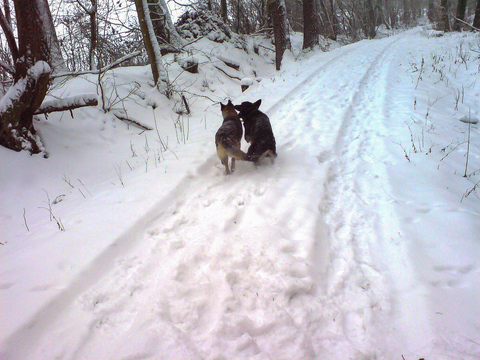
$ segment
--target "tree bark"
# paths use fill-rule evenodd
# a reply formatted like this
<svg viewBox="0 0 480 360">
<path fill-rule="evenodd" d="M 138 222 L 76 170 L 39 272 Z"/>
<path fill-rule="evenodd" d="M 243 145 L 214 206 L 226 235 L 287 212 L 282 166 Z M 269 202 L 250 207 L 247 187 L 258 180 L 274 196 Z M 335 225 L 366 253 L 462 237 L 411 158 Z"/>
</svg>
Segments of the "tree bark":
<svg viewBox="0 0 480 360">
<path fill-rule="evenodd" d="M 476 29 L 480 29 L 480 0 L 477 0 L 476 5 L 475 11 L 475 15 L 473 23 L 473 25 Z"/>
<path fill-rule="evenodd" d="M 303 14 L 304 24 L 303 49 L 308 49 L 313 47 L 319 44 L 319 39 L 320 31 L 318 19 L 318 14 L 317 10 L 315 6 L 314 0 L 303 0 Z"/>
<path fill-rule="evenodd" d="M 162 55 L 174 52 L 178 52 L 182 46 L 182 41 L 174 26 L 167 6 L 165 0 L 147 0 L 150 17 L 157 40 L 160 46 Z"/>
<path fill-rule="evenodd" d="M 167 96 L 167 98 L 170 98 L 167 73 L 164 66 L 162 58 L 160 46 L 156 37 L 155 34 L 148 6 L 147 0 L 135 0 L 136 7 L 145 46 L 150 62 L 154 81 L 159 90 Z"/>
<path fill-rule="evenodd" d="M 288 33 L 288 25 L 286 13 L 285 0 L 268 0 L 267 5 L 269 14 L 272 20 L 274 32 L 274 37 L 276 53 L 276 70 L 280 70 L 284 52 L 291 47 L 290 43 L 290 39 Z"/>
<path fill-rule="evenodd" d="M 50 74 L 52 70 L 49 63 L 54 63 L 58 60 L 52 55 L 53 43 L 57 37 L 52 35 L 53 24 L 46 0 L 14 0 L 16 14 L 18 37 L 18 58 L 15 64 L 14 84 L 0 101 L 0 145 L 16 151 L 27 150 L 34 154 L 42 151 L 42 147 L 33 125 L 33 115 L 43 101 L 49 87 Z"/>
<path fill-rule="evenodd" d="M 456 14 L 456 18 L 454 24 L 454 31 L 460 31 L 462 28 L 462 22 L 465 18 L 465 14 L 466 10 L 467 0 L 458 0 Z"/>
<path fill-rule="evenodd" d="M 376 20 L 374 7 L 372 1 L 373 0 L 366 0 L 367 12 L 367 22 L 366 26 L 367 32 L 366 36 L 371 39 L 375 38 L 376 34 L 376 28 L 375 30 L 376 24 Z"/>
<path fill-rule="evenodd" d="M 19 79 L 8 91 L 0 101 L 0 113 L 1 117 L 0 128 L 0 145 L 15 151 L 19 151 L 26 150 L 33 154 L 41 153 L 43 147 L 36 133 L 33 123 L 33 114 L 40 106 L 48 89 L 50 69 L 49 65 L 43 61 L 39 61 L 36 65 L 30 68 L 27 72 L 24 78 Z"/>
<path fill-rule="evenodd" d="M 450 26 L 448 14 L 448 0 L 441 0 L 441 6 L 440 4 L 441 10 L 440 20 L 439 24 L 440 30 L 444 30 L 443 31 L 447 32 L 451 31 Z"/>
<path fill-rule="evenodd" d="M 221 0 L 221 16 L 224 23 L 227 24 L 227 0 Z"/>
<path fill-rule="evenodd" d="M 17 60 L 18 56 L 18 48 L 15 40 L 15 36 L 11 25 L 11 20 L 9 16 L 9 11 L 4 15 L 0 7 L 0 25 L 6 37 L 7 43 L 9 47 L 12 56 L 13 62 L 14 64 Z"/>
</svg>

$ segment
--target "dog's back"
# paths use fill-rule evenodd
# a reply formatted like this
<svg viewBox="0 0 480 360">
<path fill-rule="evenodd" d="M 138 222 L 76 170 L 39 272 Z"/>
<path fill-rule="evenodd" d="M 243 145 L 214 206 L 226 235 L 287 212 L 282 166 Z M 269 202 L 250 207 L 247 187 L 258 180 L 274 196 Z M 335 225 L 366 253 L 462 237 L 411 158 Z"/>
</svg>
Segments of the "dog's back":
<svg viewBox="0 0 480 360">
<path fill-rule="evenodd" d="M 267 115 L 262 112 L 258 109 L 261 103 L 259 99 L 256 103 L 244 102 L 240 105 L 235 106 L 236 110 L 238 110 L 240 116 L 243 120 L 245 129 L 245 140 L 251 144 L 247 153 L 251 160 L 258 164 L 264 157 L 270 157 L 272 161 L 277 156 L 276 149 L 276 142 L 271 125 L 270 121 Z"/>
<path fill-rule="evenodd" d="M 228 157 L 232 157 L 232 173 L 235 168 L 235 159 L 239 160 L 248 161 L 249 159 L 247 155 L 240 149 L 241 145 L 241 140 L 243 133 L 243 129 L 241 121 L 233 105 L 230 100 L 226 105 L 221 104 L 222 115 L 224 119 L 222 124 L 215 136 L 215 141 L 217 150 L 217 154 L 226 169 L 226 173 L 230 175 L 230 170 L 228 164 Z"/>
</svg>

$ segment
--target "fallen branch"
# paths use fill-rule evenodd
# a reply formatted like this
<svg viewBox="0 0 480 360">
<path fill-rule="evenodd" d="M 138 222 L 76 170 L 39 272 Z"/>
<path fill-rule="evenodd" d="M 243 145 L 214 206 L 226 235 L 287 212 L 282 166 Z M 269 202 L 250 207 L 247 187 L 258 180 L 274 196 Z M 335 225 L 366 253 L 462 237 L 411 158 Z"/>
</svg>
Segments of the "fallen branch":
<svg viewBox="0 0 480 360">
<path fill-rule="evenodd" d="M 220 71 L 230 78 L 240 81 L 242 80 L 241 78 L 234 76 L 231 75 L 226 72 L 222 69 L 214 65 L 213 65 L 216 69 Z"/>
<path fill-rule="evenodd" d="M 465 25 L 466 25 L 472 28 L 473 30 L 480 31 L 480 29 L 471 25 L 463 20 L 460 19 L 454 16 L 454 19 L 459 21 Z"/>
<path fill-rule="evenodd" d="M 34 113 L 36 115 L 41 114 L 45 114 L 53 112 L 57 112 L 70 110 L 70 111 L 78 108 L 90 106 L 98 106 L 98 99 L 96 94 L 85 94 L 83 95 L 79 95 L 64 99 L 57 99 L 44 102 Z"/>
<path fill-rule="evenodd" d="M 147 130 L 149 131 L 154 129 L 137 121 L 129 118 L 121 114 L 117 113 L 113 113 L 114 116 L 120 120 L 132 125 L 136 126 L 143 130 Z"/>
</svg>

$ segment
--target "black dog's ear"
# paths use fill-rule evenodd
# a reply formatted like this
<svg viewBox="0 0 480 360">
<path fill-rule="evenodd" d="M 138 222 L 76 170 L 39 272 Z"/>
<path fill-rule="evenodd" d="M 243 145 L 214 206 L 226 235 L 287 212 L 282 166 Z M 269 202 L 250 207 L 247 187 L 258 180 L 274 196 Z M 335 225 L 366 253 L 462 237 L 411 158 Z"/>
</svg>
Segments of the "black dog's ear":
<svg viewBox="0 0 480 360">
<path fill-rule="evenodd" d="M 241 105 L 234 105 L 234 106 L 237 111 L 241 111 L 242 109 Z"/>
<path fill-rule="evenodd" d="M 260 99 L 258 100 L 254 103 L 253 103 L 252 107 L 256 108 L 254 109 L 257 110 L 258 110 L 259 106 L 260 107 L 262 100 Z"/>
</svg>

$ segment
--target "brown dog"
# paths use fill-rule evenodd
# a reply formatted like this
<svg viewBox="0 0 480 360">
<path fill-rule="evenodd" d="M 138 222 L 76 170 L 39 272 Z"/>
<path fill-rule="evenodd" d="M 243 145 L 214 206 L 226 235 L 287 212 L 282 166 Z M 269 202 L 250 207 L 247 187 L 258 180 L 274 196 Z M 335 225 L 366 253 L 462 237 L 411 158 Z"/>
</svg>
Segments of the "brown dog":
<svg viewBox="0 0 480 360">
<path fill-rule="evenodd" d="M 243 129 L 242 124 L 233 104 L 229 101 L 226 106 L 221 103 L 221 109 L 223 117 L 223 123 L 215 135 L 215 139 L 217 154 L 226 170 L 226 174 L 229 174 L 235 170 L 235 160 L 249 161 L 249 157 L 240 149 L 241 145 L 241 140 L 243 133 Z M 228 160 L 231 156 L 231 170 L 230 172 Z"/>
</svg>

